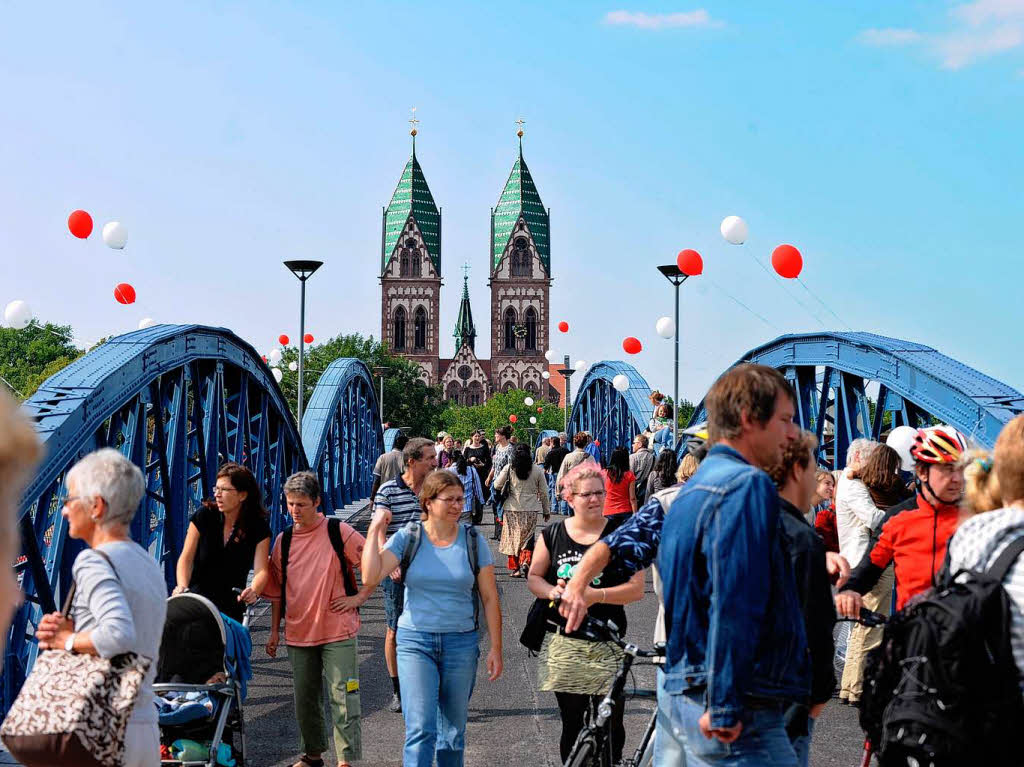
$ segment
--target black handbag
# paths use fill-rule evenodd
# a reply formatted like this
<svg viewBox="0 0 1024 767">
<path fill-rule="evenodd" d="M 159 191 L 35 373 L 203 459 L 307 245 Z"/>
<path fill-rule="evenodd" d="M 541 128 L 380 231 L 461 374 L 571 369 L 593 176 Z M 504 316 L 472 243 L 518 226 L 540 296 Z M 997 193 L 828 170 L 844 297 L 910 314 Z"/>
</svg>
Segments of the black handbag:
<svg viewBox="0 0 1024 767">
<path fill-rule="evenodd" d="M 519 639 L 520 643 L 529 650 L 536 653 L 540 651 L 545 635 L 551 626 L 548 619 L 554 609 L 549 599 L 536 598 L 529 610 L 524 628 Z"/>
</svg>

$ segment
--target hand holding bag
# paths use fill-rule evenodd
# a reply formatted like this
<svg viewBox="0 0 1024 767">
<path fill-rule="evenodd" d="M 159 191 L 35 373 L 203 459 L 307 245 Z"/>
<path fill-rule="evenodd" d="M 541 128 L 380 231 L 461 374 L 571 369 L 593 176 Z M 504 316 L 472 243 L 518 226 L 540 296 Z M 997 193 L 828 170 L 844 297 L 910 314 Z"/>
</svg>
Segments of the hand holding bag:
<svg viewBox="0 0 1024 767">
<path fill-rule="evenodd" d="M 0 728 L 0 737 L 13 756 L 26 767 L 118 767 L 123 763 L 126 727 L 151 662 L 148 658 L 129 652 L 107 659 L 89 654 L 80 654 L 63 650 L 45 650 L 40 652 L 30 673 Z M 76 588 L 73 582 L 62 612 L 67 617 Z M 109 557 L 101 551 L 92 549 L 107 561 L 119 583 L 120 579 Z"/>
</svg>

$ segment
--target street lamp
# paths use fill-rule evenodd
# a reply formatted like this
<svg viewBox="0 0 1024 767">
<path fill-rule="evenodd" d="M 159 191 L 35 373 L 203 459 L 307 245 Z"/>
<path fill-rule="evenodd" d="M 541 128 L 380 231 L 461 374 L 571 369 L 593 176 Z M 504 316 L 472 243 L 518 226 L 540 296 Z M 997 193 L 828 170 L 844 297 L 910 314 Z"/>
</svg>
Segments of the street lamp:
<svg viewBox="0 0 1024 767">
<path fill-rule="evenodd" d="M 689 276 L 680 269 L 676 263 L 666 265 L 661 265 L 656 268 L 673 284 L 675 291 L 675 335 L 674 351 L 675 349 L 674 370 L 673 407 L 673 450 L 678 448 L 679 393 L 679 287 Z"/>
<path fill-rule="evenodd" d="M 386 374 L 390 372 L 390 368 L 386 366 L 376 366 L 372 368 L 373 374 L 380 377 L 379 413 L 382 426 L 384 425 L 384 378 Z"/>
<path fill-rule="evenodd" d="M 570 360 L 569 355 L 564 355 L 564 367 L 556 371 L 563 376 L 565 384 L 565 403 L 564 430 L 568 434 L 568 422 L 571 403 L 570 379 L 575 370 L 570 367 Z"/>
<path fill-rule="evenodd" d="M 301 285 L 298 375 L 297 417 L 298 425 L 298 433 L 301 440 L 302 433 L 303 405 L 304 367 L 304 343 L 305 332 L 304 328 L 305 314 L 305 292 L 306 280 L 322 266 L 324 262 L 313 260 L 291 260 L 283 263 L 300 281 Z"/>
</svg>

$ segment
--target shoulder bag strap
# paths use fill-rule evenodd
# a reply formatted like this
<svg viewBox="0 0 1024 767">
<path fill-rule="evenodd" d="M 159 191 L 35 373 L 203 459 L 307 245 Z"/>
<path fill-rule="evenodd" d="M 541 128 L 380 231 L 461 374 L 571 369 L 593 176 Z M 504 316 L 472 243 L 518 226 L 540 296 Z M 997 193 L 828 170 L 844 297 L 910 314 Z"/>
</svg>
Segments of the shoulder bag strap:
<svg viewBox="0 0 1024 767">
<path fill-rule="evenodd" d="M 74 596 L 77 590 L 77 584 L 73 579 L 71 585 L 64 602 L 62 613 L 63 617 L 69 617 Z M 96 548 L 88 549 L 103 558 L 111 569 L 115 578 L 119 584 L 122 584 L 119 574 L 110 557 L 104 552 Z"/>
<path fill-rule="evenodd" d="M 1003 551 L 995 562 L 987 571 L 992 578 L 1002 581 L 1010 568 L 1021 553 L 1024 552 L 1024 535 L 1018 535 Z"/>
<path fill-rule="evenodd" d="M 341 521 L 333 517 L 329 517 L 327 522 L 328 528 L 328 535 L 334 550 L 340 562 L 345 591 L 347 596 L 352 596 L 359 592 L 356 585 L 354 575 L 345 555 L 344 544 L 341 532 Z"/>
<path fill-rule="evenodd" d="M 479 565 L 479 539 L 478 532 L 475 527 L 469 524 L 462 524 L 466 532 L 467 544 L 467 555 L 473 578 L 472 594 L 474 615 L 474 628 L 479 629 L 479 605 L 480 601 L 479 596 L 478 576 L 480 568 Z"/>
<path fill-rule="evenodd" d="M 287 602 L 286 598 L 287 572 L 289 554 L 293 531 L 293 527 L 288 527 L 282 532 L 281 549 L 281 615 L 284 616 Z"/>
<path fill-rule="evenodd" d="M 406 526 L 409 537 L 400 561 L 400 577 L 399 582 L 404 583 L 408 569 L 421 543 L 422 527 L 420 523 L 411 520 Z"/>
</svg>

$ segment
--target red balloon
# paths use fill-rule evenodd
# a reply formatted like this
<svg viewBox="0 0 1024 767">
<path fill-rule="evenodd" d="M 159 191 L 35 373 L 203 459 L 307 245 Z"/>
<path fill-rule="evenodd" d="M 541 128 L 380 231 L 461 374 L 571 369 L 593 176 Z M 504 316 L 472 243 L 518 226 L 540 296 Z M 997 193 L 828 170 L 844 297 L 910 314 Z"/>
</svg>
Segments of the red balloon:
<svg viewBox="0 0 1024 767">
<path fill-rule="evenodd" d="M 286 334 L 281 334 L 278 339 L 279 343 L 283 346 L 287 346 L 289 342 L 289 338 Z"/>
<path fill-rule="evenodd" d="M 308 334 L 305 334 L 303 339 L 305 344 L 309 344 L 313 343 L 314 339 L 314 335 L 306 333 Z"/>
<path fill-rule="evenodd" d="M 560 321 L 557 326 L 559 331 L 564 333 L 568 332 L 569 328 L 569 324 L 564 321 Z"/>
<path fill-rule="evenodd" d="M 629 354 L 636 354 L 642 351 L 642 344 L 636 337 L 627 337 L 622 344 L 624 351 Z"/>
<path fill-rule="evenodd" d="M 93 221 L 89 213 L 83 210 L 75 210 L 70 215 L 68 219 L 68 227 L 71 233 L 76 237 L 81 239 L 85 239 L 89 237 L 93 229 Z"/>
<path fill-rule="evenodd" d="M 697 251 L 690 249 L 684 249 L 677 255 L 677 266 L 686 276 L 696 276 L 702 274 L 703 268 L 703 263 L 702 258 Z"/>
<path fill-rule="evenodd" d="M 134 303 L 136 299 L 136 292 L 132 285 L 125 283 L 120 283 L 115 287 L 114 296 L 117 302 L 125 305 Z"/>
<path fill-rule="evenodd" d="M 512 423 L 516 423 L 518 419 L 516 414 L 512 414 L 510 415 L 509 416 L 509 421 Z"/>
<path fill-rule="evenodd" d="M 599 447 L 601 443 L 600 440 L 595 439 L 594 442 L 595 445 Z"/>
<path fill-rule="evenodd" d="M 537 410 L 538 413 L 542 413 L 543 412 L 543 408 L 542 407 L 538 407 Z"/>
<path fill-rule="evenodd" d="M 797 278 L 802 270 L 803 260 L 799 250 L 793 246 L 788 244 L 784 244 L 775 248 L 771 257 L 772 266 L 779 275 L 788 279 L 792 279 Z"/>
<path fill-rule="evenodd" d="M 263 362 L 266 363 L 268 362 L 268 360 L 266 356 L 263 356 L 261 357 Z"/>
</svg>

